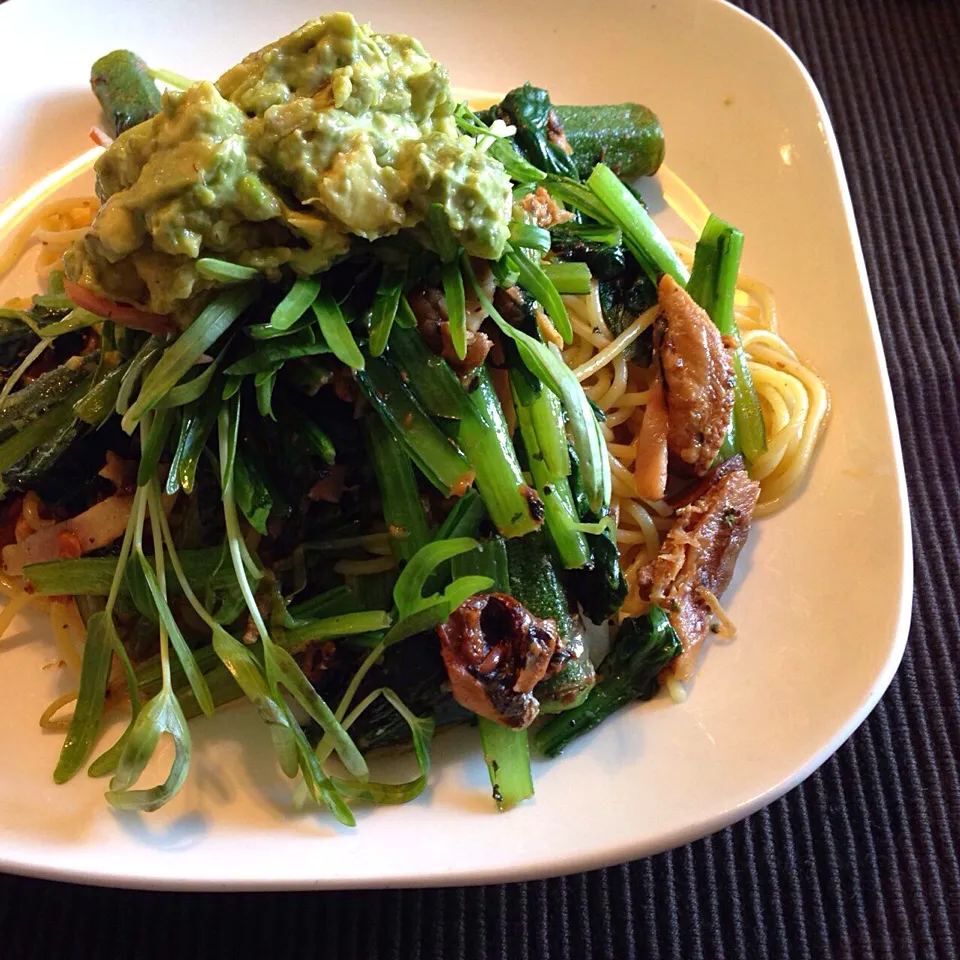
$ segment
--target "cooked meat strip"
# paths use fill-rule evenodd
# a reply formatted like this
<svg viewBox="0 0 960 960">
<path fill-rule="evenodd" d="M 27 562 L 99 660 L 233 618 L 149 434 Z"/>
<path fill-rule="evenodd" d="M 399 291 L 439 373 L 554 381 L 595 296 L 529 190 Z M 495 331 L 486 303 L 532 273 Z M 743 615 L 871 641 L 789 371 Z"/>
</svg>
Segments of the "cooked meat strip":
<svg viewBox="0 0 960 960">
<path fill-rule="evenodd" d="M 676 673 L 681 680 L 691 675 L 697 654 L 697 648 L 708 632 L 712 619 L 711 597 L 718 598 L 729 585 L 737 558 L 746 540 L 760 487 L 742 468 L 723 474 L 696 502 L 680 509 L 658 556 L 641 571 L 638 580 L 641 597 L 665 609 L 685 651 L 677 660 Z"/>
<path fill-rule="evenodd" d="M 554 199 L 543 186 L 538 186 L 535 191 L 526 195 L 523 200 L 521 205 L 525 212 L 529 214 L 536 225 L 545 228 L 568 221 L 574 217 L 572 213 L 559 207 Z"/>
<path fill-rule="evenodd" d="M 659 359 L 668 418 L 668 448 L 677 468 L 701 476 L 709 470 L 721 446 L 729 425 L 734 399 L 734 372 L 731 357 L 717 329 L 708 316 L 672 277 L 664 274 L 658 285 L 659 312 L 654 324 L 654 345 Z"/>
<path fill-rule="evenodd" d="M 539 704 L 532 692 L 537 683 L 546 676 L 559 641 L 556 625 L 552 620 L 538 619 L 513 597 L 505 594 L 491 593 L 468 598 L 437 628 L 442 654 L 454 697 L 461 705 L 477 714 L 514 728 L 526 728 L 539 714 Z"/>
<path fill-rule="evenodd" d="M 443 292 L 435 288 L 419 288 L 410 293 L 408 299 L 422 337 L 431 351 L 443 357 L 459 374 L 468 373 L 483 364 L 492 344 L 487 336 L 478 329 L 479 323 L 468 323 L 466 333 L 466 352 L 462 360 L 456 355 L 450 335 Z"/>
<path fill-rule="evenodd" d="M 743 455 L 737 454 L 715 465 L 702 477 L 696 479 L 681 489 L 665 498 L 666 503 L 675 510 L 688 506 L 705 495 L 710 488 L 725 474 L 733 471 L 747 469 Z"/>
</svg>

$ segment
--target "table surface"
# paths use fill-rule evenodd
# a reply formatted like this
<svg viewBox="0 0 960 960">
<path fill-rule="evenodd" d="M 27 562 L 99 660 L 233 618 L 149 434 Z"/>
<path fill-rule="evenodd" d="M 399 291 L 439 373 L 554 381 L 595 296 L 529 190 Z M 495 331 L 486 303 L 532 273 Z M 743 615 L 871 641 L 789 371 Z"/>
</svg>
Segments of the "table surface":
<svg viewBox="0 0 960 960">
<path fill-rule="evenodd" d="M 732 828 L 667 854 L 597 872 L 538 882 L 463 889 L 296 894 L 165 894 L 112 891 L 0 876 L 0 955 L 12 957 L 231 957 L 253 951 L 282 957 L 313 948 L 326 957 L 465 958 L 668 957 L 683 960 L 734 958 L 960 958 L 960 655 L 960 512 L 955 501 L 960 483 L 960 3 L 954 0 L 745 0 L 741 5 L 782 35 L 809 68 L 832 115 L 849 180 L 887 356 L 902 436 L 914 526 L 916 579 L 913 625 L 902 667 L 878 707 L 852 739 L 811 778 L 780 801 Z"/>
</svg>

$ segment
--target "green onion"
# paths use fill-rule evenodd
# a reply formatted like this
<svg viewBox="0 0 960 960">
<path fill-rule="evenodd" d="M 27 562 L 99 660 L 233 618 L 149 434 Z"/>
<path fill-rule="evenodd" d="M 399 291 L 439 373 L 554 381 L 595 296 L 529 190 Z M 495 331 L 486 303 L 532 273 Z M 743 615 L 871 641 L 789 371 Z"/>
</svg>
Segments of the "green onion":
<svg viewBox="0 0 960 960">
<path fill-rule="evenodd" d="M 369 339 L 369 351 L 374 356 L 380 356 L 387 346 L 399 307 L 406 271 L 387 266 L 384 269 L 372 306 Z"/>
<path fill-rule="evenodd" d="M 458 262 L 455 260 L 441 264 L 441 274 L 451 343 L 458 358 L 462 361 L 466 355 L 466 321 L 465 298 L 463 281 Z"/>
<path fill-rule="evenodd" d="M 438 203 L 431 203 L 427 213 L 427 224 L 435 250 L 443 263 L 449 263 L 457 259 L 459 248 L 457 240 L 450 227 L 448 215 L 443 205 Z"/>
<path fill-rule="evenodd" d="M 173 425 L 173 418 L 172 411 L 168 408 L 159 411 L 153 419 L 141 452 L 141 456 L 137 476 L 137 483 L 139 487 L 145 486 L 154 475 L 158 463 Z"/>
<path fill-rule="evenodd" d="M 228 283 L 233 282 L 243 282 L 257 279 L 261 272 L 254 268 L 214 258 L 205 257 L 197 259 L 196 264 L 197 272 L 205 278 Z"/>
<path fill-rule="evenodd" d="M 391 624 L 391 618 L 385 610 L 364 611 L 316 619 L 286 631 L 284 637 L 284 646 L 293 653 L 298 653 L 299 649 L 314 641 L 326 639 L 333 639 L 388 629 Z"/>
<path fill-rule="evenodd" d="M 522 250 L 513 249 L 511 254 L 518 267 L 520 285 L 541 304 L 565 342 L 571 342 L 573 333 L 567 312 L 557 288 L 541 266 L 526 255 Z"/>
<path fill-rule="evenodd" d="M 301 318 L 316 299 L 320 291 L 320 281 L 312 277 L 303 277 L 297 279 L 284 297 L 274 310 L 270 319 L 270 326 L 277 331 L 287 331 Z"/>
<path fill-rule="evenodd" d="M 217 296 L 163 353 L 156 365 L 144 381 L 137 399 L 124 415 L 121 424 L 126 433 L 130 433 L 145 414 L 156 406 L 200 358 L 230 327 L 257 296 L 256 287 L 244 286 L 226 290 Z"/>
<path fill-rule="evenodd" d="M 551 241 L 550 232 L 546 229 L 535 225 L 515 221 L 510 224 L 510 243 L 515 248 L 533 249 L 542 254 L 550 251 Z"/>
<path fill-rule="evenodd" d="M 546 187 L 553 197 L 591 217 L 601 225 L 610 225 L 614 223 L 614 218 L 611 212 L 590 188 L 572 179 L 556 176 L 549 176 L 547 180 Z"/>
<path fill-rule="evenodd" d="M 667 240 L 642 205 L 610 168 L 599 162 L 594 168 L 587 181 L 587 185 L 621 227 L 627 247 L 655 283 L 661 274 L 668 274 L 684 287 L 688 278 L 687 270 Z"/>
<path fill-rule="evenodd" d="M 542 265 L 543 272 L 560 294 L 575 295 L 589 294 L 591 289 L 591 274 L 588 265 L 582 262 L 550 262 Z"/>
<path fill-rule="evenodd" d="M 116 394 L 116 400 L 115 411 L 122 416 L 127 412 L 133 392 L 142 376 L 149 371 L 164 348 L 164 338 L 152 334 L 141 346 L 126 366 L 126 371 L 122 377 L 121 382 Z"/>
<path fill-rule="evenodd" d="M 338 304 L 331 296 L 321 293 L 312 304 L 312 309 L 324 337 L 335 356 L 348 366 L 356 370 L 364 370 L 364 358 Z"/>
<path fill-rule="evenodd" d="M 230 555 L 240 588 L 243 593 L 249 612 L 263 643 L 265 674 L 270 688 L 277 693 L 281 683 L 308 714 L 334 739 L 338 755 L 351 773 L 362 778 L 367 776 L 367 765 L 355 745 L 304 675 L 289 652 L 275 644 L 271 638 L 246 576 L 243 555 L 242 539 L 233 492 L 233 471 L 239 419 L 239 396 L 222 409 L 218 419 L 221 475 L 224 513 Z"/>
<path fill-rule="evenodd" d="M 78 307 L 70 311 L 62 320 L 41 327 L 39 331 L 41 337 L 51 339 L 63 334 L 103 323 L 103 318 L 86 310 Z"/>
</svg>

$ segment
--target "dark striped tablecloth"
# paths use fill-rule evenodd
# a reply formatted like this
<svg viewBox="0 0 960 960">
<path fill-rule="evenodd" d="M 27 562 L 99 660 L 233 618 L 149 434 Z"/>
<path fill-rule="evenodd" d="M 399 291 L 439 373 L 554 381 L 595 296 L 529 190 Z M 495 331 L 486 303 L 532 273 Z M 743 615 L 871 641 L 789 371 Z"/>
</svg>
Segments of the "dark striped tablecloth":
<svg viewBox="0 0 960 960">
<path fill-rule="evenodd" d="M 875 712 L 833 759 L 789 796 L 731 829 L 671 853 L 593 873 L 540 882 L 469 889 L 254 895 L 149 894 L 101 890 L 0 876 L 0 957 L 86 958 L 265 957 L 521 958 L 630 957 L 717 960 L 724 958 L 960 958 L 960 603 L 960 268 L 960 2 L 956 0 L 745 0 L 743 6 L 782 35 L 811 70 L 832 115 L 850 183 L 888 359 L 903 440 L 913 514 L 917 571 L 913 626 L 902 668 Z"/>
</svg>

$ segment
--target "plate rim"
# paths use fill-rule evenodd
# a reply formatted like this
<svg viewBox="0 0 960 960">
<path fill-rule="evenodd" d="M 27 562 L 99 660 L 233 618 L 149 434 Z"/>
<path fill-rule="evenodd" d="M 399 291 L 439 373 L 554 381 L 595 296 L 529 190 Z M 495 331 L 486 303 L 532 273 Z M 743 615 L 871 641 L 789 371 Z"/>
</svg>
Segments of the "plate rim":
<svg viewBox="0 0 960 960">
<path fill-rule="evenodd" d="M 908 638 L 912 612 L 914 576 L 912 525 L 900 431 L 886 357 L 882 341 L 850 190 L 833 124 L 822 96 L 808 69 L 785 41 L 768 25 L 726 0 L 700 0 L 729 9 L 775 45 L 798 72 L 813 99 L 836 180 L 870 334 L 877 359 L 886 421 L 890 429 L 892 458 L 900 510 L 900 550 L 901 574 L 895 624 L 885 660 L 865 695 L 843 724 L 801 765 L 778 782 L 732 808 L 659 835 L 653 843 L 649 837 L 611 841 L 593 849 L 512 866 L 478 866 L 408 875 L 372 875 L 364 878 L 348 877 L 285 878 L 269 876 L 255 880 L 197 879 L 156 875 L 138 876 L 106 868 L 98 871 L 13 860 L 0 851 L 0 871 L 14 875 L 106 887 L 151 890 L 215 891 L 273 891 L 470 886 L 548 878 L 587 871 L 660 853 L 708 836 L 742 820 L 785 795 L 812 775 L 848 740 L 872 712 L 891 683 L 901 663 Z"/>
</svg>

